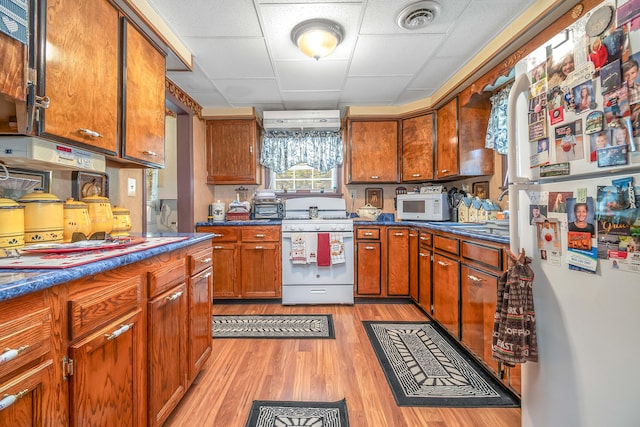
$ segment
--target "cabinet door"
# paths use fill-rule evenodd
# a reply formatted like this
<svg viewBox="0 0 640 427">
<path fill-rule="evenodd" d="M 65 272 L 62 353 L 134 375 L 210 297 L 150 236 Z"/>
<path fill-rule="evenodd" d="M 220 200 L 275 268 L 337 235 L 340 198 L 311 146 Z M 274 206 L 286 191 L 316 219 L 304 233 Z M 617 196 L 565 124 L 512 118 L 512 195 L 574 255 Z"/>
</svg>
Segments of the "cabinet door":
<svg viewBox="0 0 640 427">
<path fill-rule="evenodd" d="M 498 370 L 498 363 L 492 357 L 491 347 L 497 296 L 498 277 L 462 264 L 461 271 L 461 295 L 462 341 L 477 355 L 497 374 Z"/>
<path fill-rule="evenodd" d="M 69 378 L 70 404 L 70 426 L 96 425 L 124 426 L 137 426 L 144 425 L 145 407 L 143 399 L 144 393 L 144 334 L 142 316 L 142 310 L 138 310 L 109 324 L 69 347 L 69 355 L 73 362 L 73 374 Z"/>
<path fill-rule="evenodd" d="M 421 181 L 433 179 L 433 146 L 434 128 L 433 124 L 434 118 L 432 113 L 421 116 L 402 120 L 402 182 Z"/>
<path fill-rule="evenodd" d="M 433 279 L 432 283 L 433 297 L 433 315 L 435 319 L 451 333 L 453 337 L 459 339 L 459 261 L 435 253 L 433 265 Z"/>
<path fill-rule="evenodd" d="M 189 278 L 189 378 L 189 384 L 193 381 L 212 352 L 212 269 L 208 268 L 196 275 Z"/>
<path fill-rule="evenodd" d="M 0 384 L 0 396 L 3 406 L 0 410 L 0 427 L 20 427 L 53 426 L 55 421 L 50 418 L 46 412 L 48 405 L 45 404 L 49 398 L 45 397 L 51 393 L 50 380 L 52 369 L 53 361 L 50 359 L 38 365 L 15 375 L 8 381 Z"/>
<path fill-rule="evenodd" d="M 373 122 L 359 121 L 350 122 L 349 129 L 350 133 L 349 154 L 348 158 L 349 164 L 348 183 L 390 182 L 398 182 L 398 169 L 397 165 L 398 153 L 398 121 L 377 121 Z"/>
<path fill-rule="evenodd" d="M 46 51 L 42 61 L 46 61 L 46 76 L 39 78 L 39 94 L 50 98 L 50 107 L 44 111 L 44 127 L 42 132 L 87 145 L 109 154 L 116 155 L 118 148 L 119 61 L 118 57 L 119 29 L 118 11 L 106 0 L 89 1 L 47 1 L 46 22 Z"/>
<path fill-rule="evenodd" d="M 410 296 L 414 302 L 418 302 L 419 298 L 419 263 L 418 259 L 419 255 L 419 231 L 415 229 L 410 229 L 409 232 L 409 292 Z"/>
<path fill-rule="evenodd" d="M 124 128 L 122 146 L 122 157 L 150 166 L 165 166 L 164 151 L 165 111 L 165 58 L 130 22 L 125 22 L 124 36 L 126 49 L 123 56 L 123 72 L 124 78 L 123 93 L 124 117 L 123 124 Z"/>
<path fill-rule="evenodd" d="M 238 273 L 237 254 L 237 244 L 233 243 L 213 244 L 213 254 L 212 258 L 213 272 L 213 298 L 236 298 L 240 296 L 240 287 L 239 283 L 236 279 Z"/>
<path fill-rule="evenodd" d="M 244 119 L 242 120 L 208 120 L 206 134 L 207 178 L 207 184 L 257 184 L 256 168 L 257 164 L 257 153 L 258 149 L 257 142 L 258 135 L 256 119 Z"/>
<path fill-rule="evenodd" d="M 148 380 L 149 426 L 160 426 L 179 402 L 186 390 L 186 341 L 187 305 L 186 284 L 182 283 L 148 302 Z"/>
<path fill-rule="evenodd" d="M 484 93 L 480 94 L 474 94 L 466 105 L 460 105 L 459 110 L 459 128 L 460 146 L 458 151 L 459 155 L 460 175 L 471 176 L 491 175 L 494 173 L 495 155 L 495 151 L 491 149 L 485 148 L 485 140 L 491 109 L 490 93 Z"/>
<path fill-rule="evenodd" d="M 16 40 L 9 37 L 4 34 L 0 34 L 0 57 L 3 58 L 0 64 L 0 93 L 7 96 L 12 99 L 26 101 L 27 93 L 26 79 L 27 57 L 27 46 Z M 9 129 L 4 129 L 5 123 L 0 123 L 0 130 L 5 131 Z"/>
<path fill-rule="evenodd" d="M 455 176 L 459 175 L 458 158 L 458 145 L 457 122 L 457 98 L 455 98 L 437 110 L 437 122 L 436 167 L 435 179 L 439 179 Z"/>
<path fill-rule="evenodd" d="M 281 245 L 276 243 L 262 243 L 256 244 L 245 243 L 240 244 L 241 272 L 241 293 L 243 298 L 279 298 L 281 295 Z"/>
<path fill-rule="evenodd" d="M 432 284 L 431 278 L 432 266 L 432 251 L 425 247 L 420 247 L 419 254 L 419 295 L 418 304 L 426 313 L 431 314 L 432 312 L 432 294 L 431 290 Z"/>
<path fill-rule="evenodd" d="M 387 230 L 387 296 L 409 296 L 409 228 L 388 227 Z"/>
<path fill-rule="evenodd" d="M 360 296 L 371 296 L 375 295 L 380 296 L 382 292 L 382 247 L 380 241 L 356 241 L 356 293 Z"/>
</svg>

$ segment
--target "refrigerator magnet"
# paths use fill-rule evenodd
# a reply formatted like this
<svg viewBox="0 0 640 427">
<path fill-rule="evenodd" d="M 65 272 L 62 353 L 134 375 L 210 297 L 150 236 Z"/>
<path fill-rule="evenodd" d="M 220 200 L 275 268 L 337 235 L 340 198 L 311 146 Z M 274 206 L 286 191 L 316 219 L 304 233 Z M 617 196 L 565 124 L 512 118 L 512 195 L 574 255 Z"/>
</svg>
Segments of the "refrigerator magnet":
<svg viewBox="0 0 640 427">
<path fill-rule="evenodd" d="M 586 118 L 585 129 L 585 134 L 591 134 L 599 132 L 603 130 L 604 124 L 604 113 L 601 111 L 593 111 L 588 114 Z"/>
</svg>

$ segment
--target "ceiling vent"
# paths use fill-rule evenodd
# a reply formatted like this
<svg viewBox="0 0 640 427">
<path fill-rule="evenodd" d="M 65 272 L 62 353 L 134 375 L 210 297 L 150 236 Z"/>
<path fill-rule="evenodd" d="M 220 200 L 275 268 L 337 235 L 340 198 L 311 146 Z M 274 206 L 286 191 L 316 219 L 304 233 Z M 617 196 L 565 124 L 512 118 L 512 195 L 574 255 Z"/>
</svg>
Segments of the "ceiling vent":
<svg viewBox="0 0 640 427">
<path fill-rule="evenodd" d="M 341 126 L 340 115 L 340 110 L 298 110 L 294 111 L 263 111 L 263 126 L 265 130 L 287 130 L 310 129 L 335 130 L 339 130 Z"/>
<path fill-rule="evenodd" d="M 424 28 L 431 24 L 438 16 L 440 12 L 440 7 L 438 3 L 431 1 L 420 1 L 407 6 L 398 12 L 396 19 L 398 26 L 407 30 L 416 30 Z"/>
</svg>

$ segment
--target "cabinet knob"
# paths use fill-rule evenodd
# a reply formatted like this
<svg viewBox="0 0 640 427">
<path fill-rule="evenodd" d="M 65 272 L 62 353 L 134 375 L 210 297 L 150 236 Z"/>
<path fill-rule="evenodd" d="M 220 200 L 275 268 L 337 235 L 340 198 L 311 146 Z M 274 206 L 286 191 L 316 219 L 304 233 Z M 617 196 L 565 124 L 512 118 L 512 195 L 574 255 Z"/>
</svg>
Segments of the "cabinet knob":
<svg viewBox="0 0 640 427">
<path fill-rule="evenodd" d="M 29 391 L 30 390 L 26 389 L 22 391 L 21 391 L 14 395 L 6 395 L 1 399 L 0 400 L 0 411 L 4 410 L 10 406 L 29 392 Z"/>
<path fill-rule="evenodd" d="M 370 179 L 379 179 L 379 176 L 371 176 Z"/>
<path fill-rule="evenodd" d="M 122 326 L 121 327 L 110 334 L 105 334 L 107 340 L 112 340 L 116 338 L 133 327 L 134 323 L 129 323 L 131 324 L 126 324 Z"/>
<path fill-rule="evenodd" d="M 367 246 L 363 249 L 370 250 L 375 250 L 375 247 L 369 246 Z"/>
<path fill-rule="evenodd" d="M 478 283 L 479 283 L 483 282 L 483 279 L 477 277 L 472 275 L 470 275 L 466 276 L 472 281 Z"/>
<path fill-rule="evenodd" d="M 411 175 L 413 176 L 411 177 L 420 177 L 421 175 L 422 174 L 415 173 Z"/>
<path fill-rule="evenodd" d="M 156 157 L 159 155 L 156 152 L 148 150 L 144 150 L 142 153 L 147 156 Z"/>
<path fill-rule="evenodd" d="M 258 238 L 263 238 L 266 236 L 263 234 L 255 234 L 255 237 Z"/>
<path fill-rule="evenodd" d="M 445 169 L 444 169 L 439 172 L 444 173 L 446 173 L 450 171 L 446 169 Z"/>
<path fill-rule="evenodd" d="M 29 348 L 29 345 L 25 345 L 15 349 L 6 348 L 4 353 L 0 354 L 0 364 L 1 364 L 5 363 L 14 359 L 22 352 Z"/>
<path fill-rule="evenodd" d="M 424 257 L 428 257 L 429 255 L 430 254 L 422 253 L 420 251 L 419 256 Z"/>
<path fill-rule="evenodd" d="M 199 261 L 202 263 L 209 263 L 213 260 L 210 258 L 206 258 Z"/>
<path fill-rule="evenodd" d="M 255 249 L 264 249 L 264 247 L 262 246 L 255 246 L 254 250 Z"/>
<path fill-rule="evenodd" d="M 373 233 L 371 232 L 367 232 L 363 233 L 365 236 L 373 236 Z"/>
<path fill-rule="evenodd" d="M 85 128 L 82 128 L 78 129 L 79 132 L 87 136 L 96 137 L 101 137 L 103 136 L 99 133 L 95 131 Z"/>
<path fill-rule="evenodd" d="M 212 233 L 213 238 L 222 237 L 224 237 L 224 234 L 213 233 L 213 235 Z"/>
<path fill-rule="evenodd" d="M 441 266 L 445 267 L 449 266 L 449 263 L 444 262 L 442 261 L 438 261 L 438 264 Z"/>
<path fill-rule="evenodd" d="M 398 232 L 394 233 L 394 236 L 404 236 L 404 233 L 402 232 Z"/>
<path fill-rule="evenodd" d="M 183 292 L 184 291 L 178 291 L 171 295 L 171 296 L 166 298 L 167 301 L 171 302 L 176 300 L 182 296 Z"/>
</svg>

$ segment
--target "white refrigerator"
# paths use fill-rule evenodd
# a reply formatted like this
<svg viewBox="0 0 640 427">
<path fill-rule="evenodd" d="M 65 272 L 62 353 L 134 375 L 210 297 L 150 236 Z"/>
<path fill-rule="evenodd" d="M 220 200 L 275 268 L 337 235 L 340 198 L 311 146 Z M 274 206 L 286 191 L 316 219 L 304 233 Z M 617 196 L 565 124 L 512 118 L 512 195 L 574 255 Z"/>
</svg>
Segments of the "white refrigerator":
<svg viewBox="0 0 640 427">
<path fill-rule="evenodd" d="M 528 362 L 522 366 L 522 425 L 541 427 L 640 426 L 640 251 L 640 237 L 634 236 L 640 227 L 640 153 L 633 151 L 638 140 L 633 138 L 633 125 L 622 119 L 629 136 L 625 149 L 612 145 L 618 112 L 611 110 L 611 93 L 604 95 L 599 73 L 594 75 L 593 63 L 580 62 L 578 50 L 594 38 L 585 32 L 585 26 L 596 9 L 569 29 L 569 42 L 573 43 L 576 61 L 574 75 L 569 75 L 569 83 L 563 87 L 563 94 L 575 94 L 574 99 L 562 99 L 562 113 L 552 104 L 551 87 L 538 86 L 542 70 L 547 74 L 547 83 L 551 81 L 555 51 L 545 47 L 516 65 L 516 79 L 510 92 L 508 113 L 509 129 L 509 200 L 511 251 L 517 253 L 523 249 L 532 260 L 534 274 L 533 289 L 538 347 L 538 363 Z M 590 81 L 591 103 L 582 109 L 577 106 L 578 88 Z M 603 131 L 609 132 L 609 147 L 603 148 L 592 157 L 594 138 Z M 602 131 L 597 128 L 598 111 L 602 112 Z M 567 126 L 575 137 L 567 137 Z M 607 32 L 595 37 L 604 38 Z M 615 22 L 608 31 L 615 29 Z M 544 62 L 544 70 L 538 66 Z"/>
</svg>

